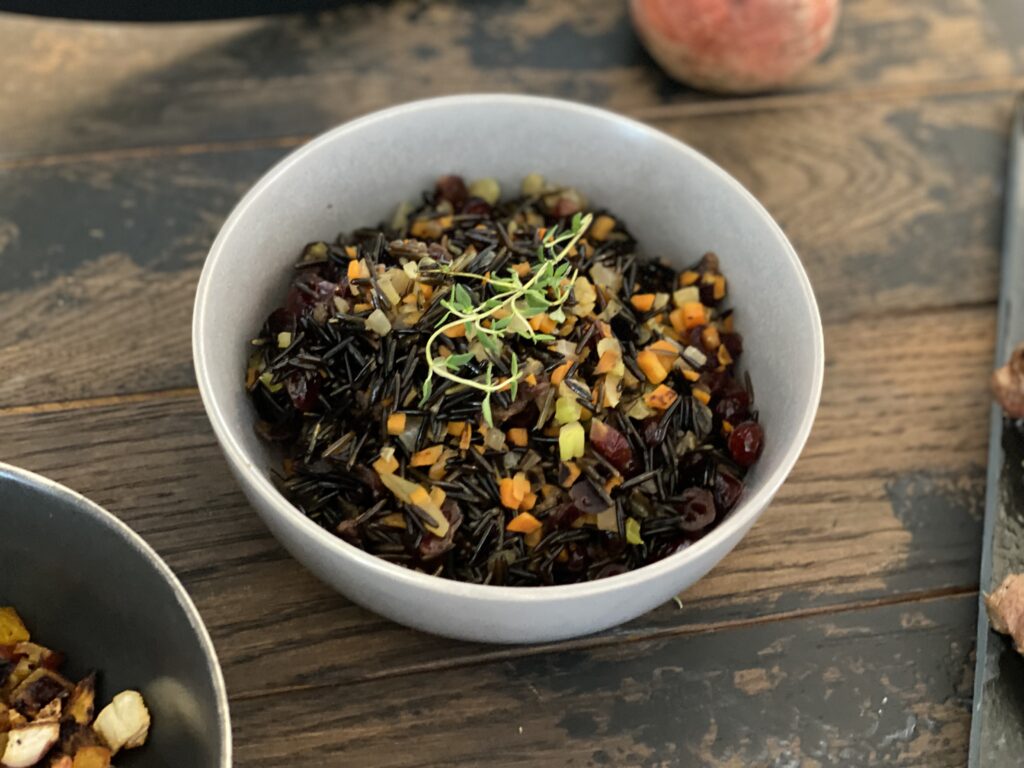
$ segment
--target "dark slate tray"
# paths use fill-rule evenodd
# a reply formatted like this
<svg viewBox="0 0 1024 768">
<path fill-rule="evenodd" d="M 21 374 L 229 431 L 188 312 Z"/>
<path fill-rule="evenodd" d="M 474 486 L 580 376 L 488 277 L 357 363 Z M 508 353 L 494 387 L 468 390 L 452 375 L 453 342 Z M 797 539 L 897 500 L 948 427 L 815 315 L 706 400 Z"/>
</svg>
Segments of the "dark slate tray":
<svg viewBox="0 0 1024 768">
<path fill-rule="evenodd" d="M 1024 764 L 1024 657 L 1017 653 L 1008 639 L 990 630 L 982 600 L 979 594 L 979 614 L 973 714 L 969 764 L 971 768 L 1018 768 Z M 1024 571 L 1024 423 L 1004 419 L 998 405 L 992 407 L 982 563 L 980 581 L 981 593 L 992 591 L 1008 573 Z M 1023 96 L 1015 110 L 1011 133 L 1006 195 L 996 358 L 996 366 L 1005 363 L 1014 347 L 1024 340 L 1024 100 Z"/>
</svg>

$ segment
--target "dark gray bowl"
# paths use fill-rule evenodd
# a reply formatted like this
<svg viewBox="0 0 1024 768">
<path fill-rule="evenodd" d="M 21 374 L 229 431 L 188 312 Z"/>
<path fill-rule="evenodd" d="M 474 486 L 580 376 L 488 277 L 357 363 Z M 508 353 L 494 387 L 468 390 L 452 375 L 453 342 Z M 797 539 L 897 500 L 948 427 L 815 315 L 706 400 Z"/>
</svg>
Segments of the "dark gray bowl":
<svg viewBox="0 0 1024 768">
<path fill-rule="evenodd" d="M 171 570 L 139 536 L 108 512 L 78 494 L 43 477 L 0 463 L 0 605 L 15 605 L 36 641 L 67 654 L 65 673 L 75 680 L 91 669 L 101 670 L 97 706 L 104 706 L 114 694 L 128 687 L 142 692 L 153 718 L 146 746 L 117 754 L 119 768 L 229 768 L 231 764 L 231 734 L 225 685 L 213 645 L 193 603 Z"/>
</svg>

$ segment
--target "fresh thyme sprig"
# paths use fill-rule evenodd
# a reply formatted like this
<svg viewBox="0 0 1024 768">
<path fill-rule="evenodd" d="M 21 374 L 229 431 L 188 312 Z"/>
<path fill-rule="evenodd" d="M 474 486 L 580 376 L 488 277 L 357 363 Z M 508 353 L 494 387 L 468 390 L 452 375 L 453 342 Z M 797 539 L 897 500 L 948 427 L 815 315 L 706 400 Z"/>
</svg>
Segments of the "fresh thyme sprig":
<svg viewBox="0 0 1024 768">
<path fill-rule="evenodd" d="M 447 312 L 439 321 L 425 348 L 428 371 L 423 387 L 423 402 L 431 395 L 433 374 L 485 393 L 482 410 L 486 423 L 493 426 L 490 398 L 493 393 L 509 389 L 512 399 L 516 397 L 518 384 L 524 374 L 520 369 L 517 355 L 512 351 L 510 358 L 510 376 L 496 382 L 493 375 L 493 362 L 489 361 L 482 381 L 461 376 L 457 373 L 475 357 L 471 352 L 450 355 L 446 358 L 434 358 L 433 347 L 439 336 L 460 325 L 465 325 L 466 338 L 470 341 L 478 340 L 489 356 L 501 355 L 501 338 L 515 334 L 536 343 L 554 341 L 553 335 L 535 332 L 528 322 L 530 318 L 546 312 L 554 322 L 565 322 L 562 306 L 568 298 L 578 273 L 564 259 L 584 234 L 592 221 L 592 215 L 582 216 L 576 213 L 567 232 L 557 233 L 557 226 L 547 232 L 537 252 L 538 260 L 527 282 L 511 267 L 505 278 L 453 271 L 443 266 L 434 271 L 448 277 L 479 281 L 497 292 L 477 305 L 473 295 L 462 282 L 454 282 L 448 297 L 441 302 Z M 565 289 L 563 283 L 571 269 Z"/>
</svg>

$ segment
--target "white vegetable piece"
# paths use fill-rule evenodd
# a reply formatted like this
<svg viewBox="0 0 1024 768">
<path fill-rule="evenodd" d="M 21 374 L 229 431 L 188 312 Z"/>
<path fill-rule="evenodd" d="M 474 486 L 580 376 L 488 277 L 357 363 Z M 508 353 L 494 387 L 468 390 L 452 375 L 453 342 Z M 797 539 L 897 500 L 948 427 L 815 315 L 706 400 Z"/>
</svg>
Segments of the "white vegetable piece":
<svg viewBox="0 0 1024 768">
<path fill-rule="evenodd" d="M 115 755 L 122 748 L 130 749 L 141 746 L 147 738 L 150 724 L 150 714 L 140 693 L 132 690 L 126 690 L 116 695 L 112 700 L 99 714 L 94 721 L 93 728 Z"/>
<path fill-rule="evenodd" d="M 7 743 L 0 761 L 0 766 L 7 768 L 28 768 L 37 764 L 59 739 L 60 731 L 59 723 L 54 721 L 34 722 L 9 731 L 7 735 Z"/>
</svg>

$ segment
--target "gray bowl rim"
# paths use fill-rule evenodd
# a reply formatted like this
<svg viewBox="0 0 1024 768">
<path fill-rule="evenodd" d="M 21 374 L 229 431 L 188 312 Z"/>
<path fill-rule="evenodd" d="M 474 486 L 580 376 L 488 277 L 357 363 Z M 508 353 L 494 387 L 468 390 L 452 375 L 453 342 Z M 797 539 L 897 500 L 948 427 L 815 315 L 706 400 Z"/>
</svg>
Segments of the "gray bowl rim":
<svg viewBox="0 0 1024 768">
<path fill-rule="evenodd" d="M 481 93 L 437 97 L 408 102 L 366 114 L 320 134 L 276 162 L 247 192 L 224 223 L 207 256 L 197 287 L 192 326 L 193 362 L 201 398 L 215 433 L 235 472 L 247 478 L 261 498 L 267 500 L 279 519 L 315 538 L 336 557 L 351 560 L 375 576 L 412 587 L 469 600 L 527 603 L 550 599 L 596 597 L 636 586 L 679 568 L 683 563 L 722 546 L 732 534 L 757 520 L 793 468 L 812 429 L 821 395 L 824 373 L 824 336 L 818 307 L 808 275 L 792 245 L 771 214 L 739 181 L 699 151 L 659 130 L 631 118 L 604 109 L 558 98 L 496 93 Z M 742 497 L 738 506 L 713 531 L 683 551 L 652 564 L 608 578 L 581 583 L 527 588 L 472 584 L 425 574 L 388 562 L 334 536 L 301 513 L 273 486 L 264 469 L 256 466 L 237 441 L 216 400 L 206 370 L 205 311 L 211 289 L 214 266 L 227 247 L 232 233 L 254 200 L 306 155 L 370 125 L 429 110 L 488 105 L 515 105 L 527 109 L 542 109 L 600 119 L 612 126 L 625 127 L 684 154 L 708 170 L 743 199 L 768 223 L 796 271 L 804 301 L 814 317 L 811 331 L 815 362 L 811 392 L 796 439 L 789 445 L 779 465 L 754 495 Z"/>
<path fill-rule="evenodd" d="M 173 571 L 141 536 L 113 514 L 81 494 L 44 476 L 0 461 L 0 480 L 8 480 L 37 489 L 73 508 L 77 513 L 86 515 L 102 525 L 110 534 L 119 538 L 143 557 L 171 588 L 192 629 L 199 641 L 200 646 L 206 659 L 207 669 L 215 691 L 218 721 L 221 725 L 220 746 L 221 753 L 220 768 L 232 768 L 232 732 L 226 687 L 219 661 L 211 638 L 193 601 Z"/>
</svg>

